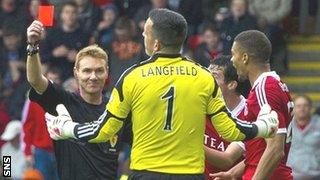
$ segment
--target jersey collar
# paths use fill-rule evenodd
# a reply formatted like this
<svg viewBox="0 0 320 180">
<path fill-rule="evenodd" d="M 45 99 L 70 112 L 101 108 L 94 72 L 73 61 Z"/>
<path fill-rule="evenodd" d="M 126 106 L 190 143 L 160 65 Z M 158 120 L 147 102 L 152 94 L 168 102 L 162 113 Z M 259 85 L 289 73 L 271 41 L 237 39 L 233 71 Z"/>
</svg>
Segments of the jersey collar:
<svg viewBox="0 0 320 180">
<path fill-rule="evenodd" d="M 152 58 L 152 59 L 156 59 L 160 57 L 167 58 L 175 58 L 182 57 L 182 55 L 180 54 L 169 54 L 157 53 L 153 55 Z"/>
<path fill-rule="evenodd" d="M 273 77 L 278 80 L 280 80 L 280 76 L 274 71 L 267 71 L 269 72 L 265 72 L 259 75 L 259 76 L 254 83 L 252 87 L 253 90 L 255 86 L 261 81 L 262 81 L 262 79 L 269 76 Z"/>
</svg>

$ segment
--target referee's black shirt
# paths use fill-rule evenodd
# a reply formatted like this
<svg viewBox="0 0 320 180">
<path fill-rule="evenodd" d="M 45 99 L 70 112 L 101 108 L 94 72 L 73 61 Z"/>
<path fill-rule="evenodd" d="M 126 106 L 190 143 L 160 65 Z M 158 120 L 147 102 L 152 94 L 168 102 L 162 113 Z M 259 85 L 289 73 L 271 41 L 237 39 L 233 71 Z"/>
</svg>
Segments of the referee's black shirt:
<svg viewBox="0 0 320 180">
<path fill-rule="evenodd" d="M 126 124 L 123 129 L 119 131 L 116 138 L 112 138 L 115 144 L 110 142 L 94 144 L 82 142 L 73 139 L 54 141 L 54 149 L 57 162 L 58 173 L 61 180 L 85 180 L 116 179 L 116 177 L 118 162 L 117 164 L 120 143 L 123 142 L 131 143 L 131 128 L 129 124 Z M 99 117 L 105 110 L 106 103 L 108 102 L 108 98 L 104 98 L 102 103 L 99 105 L 93 105 L 85 102 L 79 94 L 67 92 L 58 86 L 49 82 L 48 88 L 41 96 L 32 88 L 29 95 L 30 100 L 36 102 L 44 108 L 44 110 L 52 114 L 56 114 L 55 108 L 57 104 L 64 104 L 72 117 L 73 121 L 81 123 L 97 120 Z"/>
</svg>

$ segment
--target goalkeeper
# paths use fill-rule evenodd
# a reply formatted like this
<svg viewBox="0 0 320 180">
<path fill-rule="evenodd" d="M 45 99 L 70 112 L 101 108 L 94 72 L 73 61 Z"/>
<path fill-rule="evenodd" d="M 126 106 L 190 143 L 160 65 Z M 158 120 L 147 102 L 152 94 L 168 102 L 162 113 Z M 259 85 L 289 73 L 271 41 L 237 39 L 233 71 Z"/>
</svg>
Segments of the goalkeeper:
<svg viewBox="0 0 320 180">
<path fill-rule="evenodd" d="M 133 66 L 125 71 L 116 84 L 104 114 L 97 120 L 90 123 L 75 123 L 62 106 L 57 106 L 58 116 L 47 115 L 48 126 L 52 138 L 57 139 L 73 138 L 94 143 L 108 140 L 122 127 L 129 112 L 132 112 L 132 121 L 133 141 L 130 168 L 134 171 L 128 179 L 203 179 L 204 161 L 203 138 L 205 121 L 205 115 L 209 116 L 215 128 L 222 137 L 230 141 L 251 139 L 255 137 L 268 137 L 274 135 L 278 127 L 277 114 L 269 108 L 262 108 L 266 111 L 261 111 L 257 117 L 257 121 L 251 124 L 234 120 L 228 114 L 219 88 L 214 79 L 208 71 L 183 57 L 179 53 L 186 37 L 187 27 L 186 20 L 178 13 L 165 9 L 155 9 L 150 12 L 145 25 L 143 34 L 146 53 L 152 57 Z"/>
</svg>

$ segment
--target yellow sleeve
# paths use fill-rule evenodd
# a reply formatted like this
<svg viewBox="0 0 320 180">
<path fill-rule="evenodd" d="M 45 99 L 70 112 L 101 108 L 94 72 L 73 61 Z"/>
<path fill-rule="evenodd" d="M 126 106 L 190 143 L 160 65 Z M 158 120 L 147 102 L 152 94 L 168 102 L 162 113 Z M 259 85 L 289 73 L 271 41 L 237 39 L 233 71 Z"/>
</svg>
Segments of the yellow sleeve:
<svg viewBox="0 0 320 180">
<path fill-rule="evenodd" d="M 123 121 L 117 119 L 113 117 L 109 117 L 111 118 L 108 118 L 106 123 L 102 126 L 101 130 L 99 131 L 98 132 L 97 136 L 90 140 L 89 141 L 90 143 L 94 143 L 105 142 L 110 139 L 121 129 L 123 125 Z"/>
<path fill-rule="evenodd" d="M 124 80 L 126 79 L 122 77 L 117 83 L 115 87 L 112 92 L 111 96 L 107 105 L 106 106 L 106 111 L 102 114 L 98 120 L 90 123 L 80 124 L 75 126 L 74 133 L 76 138 L 82 140 L 96 143 L 101 142 L 105 142 L 115 135 L 119 131 L 123 125 L 123 122 L 128 115 L 131 109 L 131 95 L 129 91 L 129 85 L 124 83 L 129 82 Z"/>
<path fill-rule="evenodd" d="M 106 109 L 110 112 L 115 116 L 121 118 L 126 118 L 131 109 L 131 103 L 132 95 L 129 91 L 130 82 L 125 80 L 123 83 L 119 84 L 117 84 L 115 88 L 112 91 L 112 95 L 111 93 L 110 99 L 106 107 Z"/>
<path fill-rule="evenodd" d="M 210 96 L 207 108 L 207 113 L 213 125 L 216 130 L 225 140 L 230 141 L 237 141 L 254 138 L 255 137 L 257 133 L 257 129 L 255 125 L 249 124 L 245 124 L 237 122 L 237 120 L 233 119 L 226 109 L 225 103 L 222 97 L 221 91 L 216 82 L 214 83 L 213 92 L 211 96 Z"/>
</svg>

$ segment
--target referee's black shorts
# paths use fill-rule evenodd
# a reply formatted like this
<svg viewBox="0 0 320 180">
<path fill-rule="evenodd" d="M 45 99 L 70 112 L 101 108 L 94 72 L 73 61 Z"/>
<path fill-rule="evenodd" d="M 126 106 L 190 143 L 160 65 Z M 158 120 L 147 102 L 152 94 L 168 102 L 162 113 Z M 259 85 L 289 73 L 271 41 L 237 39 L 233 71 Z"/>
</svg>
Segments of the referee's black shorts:
<svg viewBox="0 0 320 180">
<path fill-rule="evenodd" d="M 203 174 L 170 174 L 166 173 L 154 172 L 142 170 L 141 171 L 133 170 L 131 174 L 129 176 L 128 180 L 203 180 L 205 179 Z"/>
</svg>

